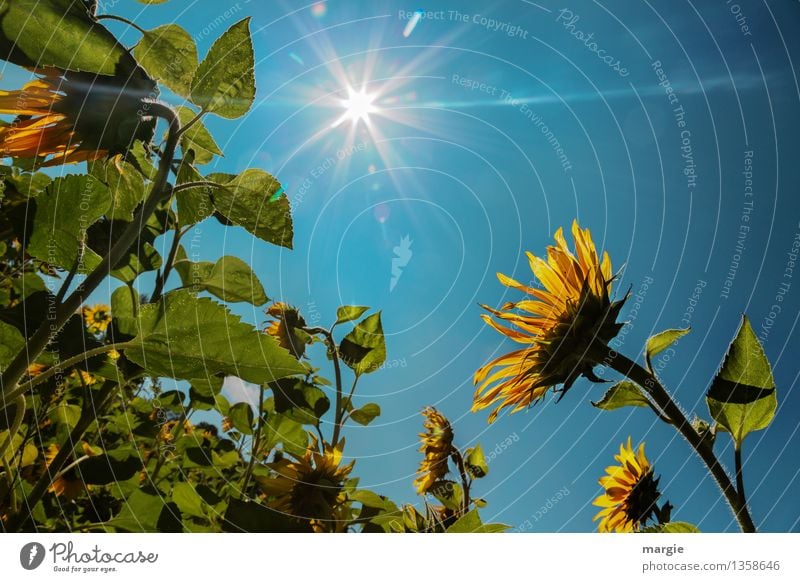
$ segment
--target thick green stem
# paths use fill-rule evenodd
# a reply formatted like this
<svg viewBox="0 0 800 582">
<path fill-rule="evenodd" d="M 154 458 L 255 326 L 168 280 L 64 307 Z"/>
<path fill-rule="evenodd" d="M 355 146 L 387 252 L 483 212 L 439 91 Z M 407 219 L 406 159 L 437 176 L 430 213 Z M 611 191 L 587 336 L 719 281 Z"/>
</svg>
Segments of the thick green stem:
<svg viewBox="0 0 800 582">
<path fill-rule="evenodd" d="M 746 507 L 746 498 L 744 484 L 741 445 L 735 447 L 734 453 L 737 489 L 741 505 Z"/>
<path fill-rule="evenodd" d="M 35 361 L 84 301 L 100 284 L 127 253 L 139 237 L 149 217 L 153 214 L 163 198 L 171 163 L 175 155 L 180 127 L 179 119 L 172 109 L 160 103 L 154 102 L 147 104 L 153 115 L 168 120 L 169 130 L 166 145 L 149 196 L 137 212 L 133 220 L 122 233 L 101 262 L 63 303 L 57 304 L 52 313 L 48 313 L 48 318 L 29 339 L 26 346 L 14 359 L 0 377 L 0 388 L 5 395 L 15 389 L 31 363 Z"/>
<path fill-rule="evenodd" d="M 757 531 L 746 505 L 733 485 L 728 475 L 714 454 L 711 448 L 691 425 L 667 391 L 655 376 L 640 365 L 606 346 L 593 348 L 595 361 L 611 368 L 627 377 L 640 386 L 666 414 L 676 428 L 689 443 L 705 464 L 716 481 L 733 512 L 743 532 L 750 533 Z"/>
<path fill-rule="evenodd" d="M 26 409 L 26 404 L 24 396 L 16 396 L 15 401 L 16 407 L 14 419 L 9 427 L 9 432 L 0 445 L 0 460 L 5 458 L 6 451 L 11 445 L 22 423 Z"/>
<path fill-rule="evenodd" d="M 333 338 L 331 331 L 320 327 L 308 328 L 302 330 L 312 335 L 320 334 L 325 337 L 325 341 L 332 358 L 334 367 L 336 391 L 334 428 L 331 445 L 335 447 L 338 443 L 342 426 L 343 414 L 343 392 L 342 385 L 341 370 L 337 347 Z"/>
</svg>

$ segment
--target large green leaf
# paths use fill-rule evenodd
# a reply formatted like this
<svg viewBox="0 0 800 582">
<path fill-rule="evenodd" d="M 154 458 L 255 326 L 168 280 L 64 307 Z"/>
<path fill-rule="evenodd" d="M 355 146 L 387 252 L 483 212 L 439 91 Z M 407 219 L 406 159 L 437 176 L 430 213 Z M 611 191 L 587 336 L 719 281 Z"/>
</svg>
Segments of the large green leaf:
<svg viewBox="0 0 800 582">
<path fill-rule="evenodd" d="M 114 323 L 118 331 L 125 335 L 134 336 L 138 333 L 138 320 L 136 315 L 138 312 L 140 300 L 139 295 L 135 288 L 127 286 L 121 286 L 114 290 L 111 297 L 111 310 Z"/>
<path fill-rule="evenodd" d="M 96 161 L 91 166 L 91 174 L 107 185 L 111 193 L 113 201 L 112 207 L 108 214 L 108 218 L 126 221 L 133 221 L 133 212 L 144 199 L 146 193 L 144 180 L 141 173 L 130 163 L 117 159 L 103 161 Z"/>
<path fill-rule="evenodd" d="M 232 223 L 244 227 L 247 231 L 261 239 L 276 245 L 292 248 L 293 232 L 289 200 L 284 194 L 280 194 L 282 188 L 278 180 L 263 170 L 249 168 L 225 184 L 224 188 L 215 189 L 212 194 L 217 211 L 226 219 Z"/>
<path fill-rule="evenodd" d="M 253 433 L 254 415 L 253 410 L 249 403 L 244 402 L 240 402 L 231 406 L 228 412 L 228 416 L 234 428 L 243 434 L 249 435 Z"/>
<path fill-rule="evenodd" d="M 250 267 L 242 260 L 233 256 L 224 256 L 215 263 L 204 262 L 192 262 L 182 257 L 176 263 L 176 269 L 179 273 L 184 286 L 196 292 L 206 291 L 227 302 L 248 302 L 257 306 L 264 305 L 268 300 L 262 285 Z"/>
<path fill-rule="evenodd" d="M 249 110 L 255 97 L 254 55 L 252 42 L 249 31 L 249 17 L 235 24 L 214 42 L 206 57 L 196 71 L 191 89 L 191 97 L 193 102 L 205 110 L 229 119 L 234 119 L 242 116 Z"/>
<path fill-rule="evenodd" d="M 191 92 L 191 86 L 198 63 L 197 49 L 194 41 L 187 31 L 177 24 L 166 24 L 144 32 L 140 41 L 134 49 L 134 55 L 139 62 L 152 77 L 163 84 L 182 97 L 188 98 Z"/>
<path fill-rule="evenodd" d="M 0 5 L 0 57 L 21 66 L 32 67 L 56 67 L 61 69 L 127 77 L 137 69 L 136 62 L 124 47 L 118 43 L 113 35 L 90 16 L 83 2 L 72 0 L 1 0 Z"/>
<path fill-rule="evenodd" d="M 172 502 L 167 502 L 160 492 L 154 492 L 142 490 L 134 490 L 125 501 L 119 514 L 105 524 L 120 531 L 135 532 L 181 532 L 181 515 L 177 505 Z"/>
<path fill-rule="evenodd" d="M 274 395 L 276 412 L 283 414 L 295 421 L 304 424 L 318 424 L 319 420 L 330 408 L 330 401 L 323 391 L 315 385 L 307 383 L 303 378 L 285 378 L 269 385 Z"/>
<path fill-rule="evenodd" d="M 467 449 L 464 461 L 467 470 L 473 478 L 484 478 L 488 473 L 488 464 L 485 458 L 481 445 L 479 443 L 474 447 Z"/>
<path fill-rule="evenodd" d="M 647 339 L 645 352 L 647 364 L 651 368 L 651 361 L 653 357 L 667 348 L 679 339 L 690 332 L 690 328 L 682 329 L 669 329 L 656 334 Z"/>
<path fill-rule="evenodd" d="M 592 402 L 592 405 L 603 410 L 613 410 L 628 406 L 641 407 L 645 407 L 650 406 L 650 402 L 642 393 L 641 389 L 633 383 L 628 381 L 622 381 L 610 388 L 600 400 L 596 402 Z"/>
<path fill-rule="evenodd" d="M 382 365 L 386 357 L 386 349 L 381 320 L 381 314 L 378 312 L 364 319 L 341 341 L 339 349 L 342 360 L 358 375 L 374 372 Z"/>
<path fill-rule="evenodd" d="M 311 532 L 310 523 L 296 520 L 280 511 L 266 507 L 255 502 L 248 502 L 231 498 L 222 525 L 223 531 L 232 532 L 261 532 L 265 533 L 274 532 Z"/>
<path fill-rule="evenodd" d="M 222 305 L 207 298 L 198 298 L 188 291 L 177 291 L 166 294 L 159 303 L 142 306 L 139 312 L 140 333 L 131 343 L 126 352 L 127 357 L 154 375 L 188 380 L 202 376 L 217 374 L 231 375 L 256 384 L 271 382 L 283 377 L 305 373 L 305 367 L 280 346 L 273 338 L 260 332 L 231 313 Z"/>
<path fill-rule="evenodd" d="M 642 530 L 642 533 L 700 533 L 700 531 L 695 525 L 685 522 L 669 522 L 669 523 L 650 526 Z"/>
<path fill-rule="evenodd" d="M 356 320 L 370 308 L 366 306 L 356 306 L 348 305 L 346 306 L 340 306 L 337 310 L 337 318 L 335 323 L 338 324 Z"/>
<path fill-rule="evenodd" d="M 110 451 L 106 453 L 88 458 L 79 465 L 78 470 L 84 483 L 95 485 L 106 485 L 129 479 L 142 469 L 142 461 L 139 452 L 131 448 L 125 448 Z"/>
<path fill-rule="evenodd" d="M 766 428 L 773 419 L 777 406 L 776 389 L 770 365 L 747 316 L 743 316 L 741 325 L 735 338 L 730 345 L 724 361 L 707 394 L 707 402 L 712 416 L 723 429 L 730 432 L 737 448 L 750 432 Z"/>
<path fill-rule="evenodd" d="M 90 175 L 70 175 L 55 179 L 41 195 L 37 196 L 37 206 L 31 238 L 27 250 L 30 255 L 48 263 L 68 270 L 73 267 L 80 249 L 83 248 L 80 272 L 86 272 L 97 266 L 101 260 L 100 256 L 84 245 L 86 229 L 106 213 L 111 204 L 112 198 L 106 185 Z"/>
</svg>

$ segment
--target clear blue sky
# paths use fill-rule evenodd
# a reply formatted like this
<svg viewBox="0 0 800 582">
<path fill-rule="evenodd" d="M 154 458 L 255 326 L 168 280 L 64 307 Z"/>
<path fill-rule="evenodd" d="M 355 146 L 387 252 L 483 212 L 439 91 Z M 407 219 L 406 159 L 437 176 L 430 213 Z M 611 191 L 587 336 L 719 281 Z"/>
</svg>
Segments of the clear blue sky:
<svg viewBox="0 0 800 582">
<path fill-rule="evenodd" d="M 362 485 L 403 502 L 416 501 L 412 485 L 423 406 L 435 405 L 453 421 L 459 446 L 481 442 L 487 453 L 509 437 L 513 444 L 490 461 L 490 474 L 474 490 L 489 501 L 483 517 L 538 531 L 592 531 L 597 481 L 623 439 L 644 440 L 676 519 L 697 523 L 705 531 L 735 531 L 735 524 L 715 485 L 683 440 L 643 409 L 600 413 L 588 403 L 600 397 L 604 388 L 581 380 L 557 407 L 553 401 L 487 426 L 487 413 L 470 414 L 474 368 L 514 346 L 481 323 L 477 302 L 496 305 L 513 298 L 494 278 L 497 271 L 529 280 L 524 250 L 542 253 L 556 228 L 578 218 L 611 255 L 615 268 L 625 267 L 618 292 L 642 293 L 641 304 L 631 301 L 623 317 L 633 320 L 620 351 L 636 358 L 649 334 L 681 325 L 698 281 L 702 288 L 690 322 L 694 332 L 682 340 L 660 373 L 686 409 L 707 417 L 703 396 L 744 311 L 760 334 L 782 281 L 792 283 L 766 336 L 766 351 L 774 366 L 780 409 L 772 427 L 747 439 L 744 449 L 746 480 L 756 523 L 765 531 L 798 531 L 800 518 L 798 366 L 800 281 L 784 277 L 788 251 L 800 228 L 796 137 L 800 132 L 798 81 L 791 67 L 800 61 L 797 2 L 714 2 L 570 2 L 569 15 L 550 2 L 429 2 L 421 6 L 392 1 L 268 2 L 175 2 L 149 7 L 127 0 L 110 9 L 147 28 L 174 20 L 195 35 L 202 55 L 227 25 L 251 15 L 256 54 L 257 103 L 246 118 L 232 122 L 212 117 L 207 123 L 227 155 L 212 170 L 236 172 L 252 165 L 273 172 L 284 184 L 294 206 L 295 248 L 290 252 L 268 246 L 240 230 L 204 225 L 201 254 L 209 260 L 230 253 L 251 261 L 271 297 L 291 301 L 309 317 L 330 323 L 339 304 L 364 304 L 382 310 L 389 356 L 398 366 L 363 378 L 356 403 L 379 402 L 384 413 L 372 426 L 346 429 L 347 453 L 355 458 Z M 335 123 L 348 85 L 377 94 L 369 124 Z M 411 256 L 392 288 L 392 252 L 404 236 L 411 238 Z M 405 37 L 406 15 L 420 7 L 429 13 Z M 746 152 L 752 152 L 752 197 L 745 195 Z M 717 446 L 726 466 L 732 466 L 732 450 L 723 436 Z M 727 295 L 722 290 L 736 254 L 742 255 Z M 236 310 L 255 323 L 264 320 L 260 311 L 240 306 Z M 570 493 L 540 516 L 536 512 L 561 490 Z M 114 23 L 112 28 L 134 43 L 138 34 Z M 737 252 L 741 225 L 750 227 Z"/>
</svg>

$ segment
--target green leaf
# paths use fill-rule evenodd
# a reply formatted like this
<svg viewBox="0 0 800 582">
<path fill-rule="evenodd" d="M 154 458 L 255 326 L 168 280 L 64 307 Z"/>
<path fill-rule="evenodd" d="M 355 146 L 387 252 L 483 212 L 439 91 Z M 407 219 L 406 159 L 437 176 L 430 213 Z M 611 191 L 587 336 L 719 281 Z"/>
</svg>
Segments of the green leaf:
<svg viewBox="0 0 800 582">
<path fill-rule="evenodd" d="M 210 410 L 214 409 L 216 402 L 215 398 L 219 395 L 223 387 L 224 381 L 223 377 L 211 376 L 207 378 L 197 379 L 192 379 L 189 381 L 191 385 L 189 392 L 191 407 L 201 410 Z"/>
<path fill-rule="evenodd" d="M 181 139 L 181 146 L 184 151 L 193 150 L 195 155 L 194 162 L 198 164 L 206 164 L 213 160 L 214 155 L 222 156 L 223 154 L 216 142 L 201 120 L 196 120 L 189 129 L 182 134 Z M 197 114 L 191 109 L 187 107 L 181 106 L 176 109 L 181 123 L 184 126 L 194 119 Z"/>
<path fill-rule="evenodd" d="M 446 508 L 457 511 L 462 507 L 463 501 L 463 489 L 461 485 L 451 480 L 439 480 L 432 484 L 427 491 L 443 504 Z"/>
<path fill-rule="evenodd" d="M 76 426 L 81 416 L 81 407 L 73 404 L 69 404 L 65 402 L 61 402 L 48 413 L 48 417 L 53 424 L 64 426 L 71 430 Z"/>
<path fill-rule="evenodd" d="M 488 466 L 481 445 L 478 444 L 474 447 L 467 449 L 465 459 L 465 464 L 467 470 L 473 478 L 480 478 L 485 477 L 488 473 Z"/>
<path fill-rule="evenodd" d="M 330 401 L 323 391 L 312 384 L 308 384 L 301 378 L 285 378 L 269 385 L 275 397 L 275 411 L 286 415 L 301 424 L 318 424 L 320 417 L 326 413 L 330 407 Z"/>
<path fill-rule="evenodd" d="M 177 204 L 178 219 L 181 225 L 186 226 L 193 225 L 214 214 L 214 206 L 212 197 L 213 187 L 203 186 L 189 187 L 178 191 L 175 196 Z M 192 165 L 195 157 L 195 149 L 184 152 L 184 158 L 178 170 L 177 177 L 177 184 L 182 185 L 194 182 L 207 182 Z"/>
<path fill-rule="evenodd" d="M 447 533 L 501 533 L 511 527 L 504 524 L 483 524 L 477 510 L 474 509 L 469 512 L 460 518 L 447 529 Z"/>
<path fill-rule="evenodd" d="M 648 368 L 652 368 L 651 361 L 653 357 L 667 348 L 679 339 L 690 332 L 690 328 L 682 329 L 669 329 L 661 332 L 648 338 L 645 351 Z"/>
<path fill-rule="evenodd" d="M 260 332 L 251 325 L 241 322 L 239 317 L 232 314 L 223 306 L 207 298 L 198 298 L 188 291 L 175 291 L 164 296 L 159 303 L 142 306 L 139 313 L 140 333 L 125 352 L 127 357 L 154 375 L 187 380 L 198 377 L 197 373 L 231 375 L 256 384 L 271 382 L 283 377 L 305 373 L 305 367 L 285 350 L 271 337 Z"/>
<path fill-rule="evenodd" d="M 141 173 L 131 164 L 125 161 L 117 159 L 118 160 L 96 161 L 91 166 L 91 174 L 108 186 L 113 200 L 112 206 L 108 214 L 108 218 L 126 221 L 132 221 L 134 211 L 144 199 L 146 193 L 144 179 Z"/>
<path fill-rule="evenodd" d="M 285 414 L 277 414 L 271 414 L 263 427 L 263 433 L 265 436 L 265 449 L 269 449 L 273 448 L 278 444 L 282 444 L 285 451 L 295 454 L 300 455 L 304 454 L 308 445 L 308 434 L 303 428 L 302 424 L 295 421 Z"/>
<path fill-rule="evenodd" d="M 292 249 L 293 232 L 289 200 L 285 195 L 278 195 L 283 190 L 278 180 L 266 172 L 258 169 L 247 169 L 227 183 L 224 188 L 216 189 L 211 193 L 217 211 L 230 222 L 242 227 L 255 236 L 267 242 Z M 218 181 L 211 176 L 212 181 Z"/>
<path fill-rule="evenodd" d="M 362 407 L 350 412 L 350 418 L 359 424 L 366 426 L 381 414 L 380 406 L 376 403 L 367 403 Z"/>
<path fill-rule="evenodd" d="M 139 295 L 135 288 L 124 285 L 115 289 L 111 297 L 111 310 L 114 324 L 121 333 L 126 335 L 135 336 L 138 332 L 137 321 L 137 317 L 140 301 Z"/>
<path fill-rule="evenodd" d="M 382 365 L 386 357 L 386 350 L 380 311 L 364 319 L 342 340 L 339 349 L 342 361 L 358 375 L 374 372 Z"/>
<path fill-rule="evenodd" d="M 101 263 L 101 258 L 93 251 L 85 246 L 86 229 L 106 213 L 110 206 L 112 199 L 107 187 L 94 177 L 87 175 L 70 175 L 55 179 L 37 199 L 37 206 L 31 239 L 27 249 L 28 253 L 34 257 L 68 271 L 73 267 L 79 251 L 83 247 L 82 267 L 79 272 L 88 272 Z"/>
<path fill-rule="evenodd" d="M 711 415 L 721 427 L 731 433 L 737 449 L 750 432 L 766 428 L 772 422 L 777 406 L 776 390 L 771 368 L 763 349 L 754 332 L 747 317 L 743 316 L 741 325 L 735 338 L 732 342 L 719 372 L 712 383 L 707 395 L 707 402 Z"/>
<path fill-rule="evenodd" d="M 198 57 L 196 45 L 190 34 L 183 28 L 175 24 L 167 24 L 151 30 L 144 32 L 140 41 L 134 49 L 134 55 L 139 62 L 152 77 L 163 84 L 182 97 L 188 98 L 191 93 L 191 84 L 198 66 Z"/>
<path fill-rule="evenodd" d="M 206 291 L 227 302 L 248 302 L 257 306 L 265 304 L 268 300 L 262 285 L 250 267 L 242 260 L 233 256 L 224 256 L 215 263 L 202 279 L 190 283 L 194 292 Z M 195 275 L 202 271 L 203 267 L 196 270 Z"/>
<path fill-rule="evenodd" d="M 118 43 L 112 34 L 92 18 L 83 3 L 72 0 L 4 0 L 0 5 L 0 52 L 6 60 L 25 67 L 56 67 L 61 69 L 127 77 L 137 68 L 136 63 L 124 47 Z"/>
<path fill-rule="evenodd" d="M 167 502 L 160 492 L 152 493 L 148 491 L 136 489 L 125 501 L 119 514 L 105 524 L 120 531 L 137 532 L 178 532 L 182 531 L 180 511 L 175 503 Z"/>
<path fill-rule="evenodd" d="M 337 309 L 337 315 L 336 324 L 344 323 L 358 319 L 362 315 L 369 309 L 369 307 L 363 306 L 342 306 Z"/>
<path fill-rule="evenodd" d="M 641 407 L 651 406 L 648 400 L 642 393 L 640 388 L 634 383 L 627 381 L 621 381 L 610 388 L 605 394 L 602 399 L 596 402 L 592 402 L 592 405 L 603 410 L 614 410 L 628 406 Z"/>
<path fill-rule="evenodd" d="M 178 507 L 183 515 L 187 515 L 200 518 L 206 518 L 206 513 L 204 510 L 204 501 L 198 494 L 193 485 L 186 482 L 177 482 L 173 485 L 172 496 L 172 500 Z"/>
<path fill-rule="evenodd" d="M 231 406 L 228 412 L 228 416 L 230 419 L 234 428 L 243 434 L 249 435 L 253 434 L 254 414 L 250 404 L 244 402 L 240 402 Z"/>
<path fill-rule="evenodd" d="M 142 463 L 139 452 L 132 449 L 120 449 L 110 451 L 101 455 L 90 457 L 77 466 L 82 479 L 86 484 L 97 485 L 106 485 L 129 479 L 142 469 Z"/>
<path fill-rule="evenodd" d="M 229 119 L 234 119 L 242 116 L 250 109 L 255 97 L 254 58 L 253 46 L 249 31 L 249 17 L 235 24 L 214 42 L 206 57 L 196 71 L 191 89 L 191 98 L 194 103 L 207 111 L 212 112 Z"/>
<path fill-rule="evenodd" d="M 0 370 L 4 371 L 6 367 L 10 364 L 13 359 L 22 349 L 25 345 L 25 340 L 20 331 L 15 327 L 0 320 Z"/>
</svg>

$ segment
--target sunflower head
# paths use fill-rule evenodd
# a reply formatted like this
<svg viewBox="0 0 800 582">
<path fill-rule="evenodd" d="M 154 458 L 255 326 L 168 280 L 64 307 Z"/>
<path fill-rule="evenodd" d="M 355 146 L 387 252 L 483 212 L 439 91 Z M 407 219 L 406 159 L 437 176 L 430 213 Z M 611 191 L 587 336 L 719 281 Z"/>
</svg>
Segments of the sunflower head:
<svg viewBox="0 0 800 582">
<path fill-rule="evenodd" d="M 497 405 L 490 415 L 489 422 L 493 422 L 500 410 L 510 406 L 512 414 L 541 400 L 550 388 L 562 385 L 562 396 L 581 375 L 597 381 L 592 369 L 599 363 L 591 354 L 590 348 L 595 342 L 606 344 L 617 335 L 622 325 L 615 322 L 625 300 L 611 302 L 610 294 L 613 277 L 611 262 L 607 252 L 600 258 L 588 229 L 581 229 L 576 220 L 571 227 L 576 251 L 570 251 L 561 228 L 555 233 L 556 246 L 548 246 L 546 260 L 527 252 L 531 271 L 544 288 L 540 289 L 525 285 L 498 272 L 500 283 L 529 295 L 521 301 L 507 303 L 499 309 L 482 306 L 499 320 L 510 322 L 513 327 L 500 324 L 488 314 L 481 315 L 485 322 L 503 335 L 523 345 L 521 349 L 510 352 L 479 368 L 475 374 L 476 389 L 472 410 L 476 411 Z"/>
<path fill-rule="evenodd" d="M 302 456 L 288 454 L 267 465 L 275 473 L 274 477 L 256 477 L 264 494 L 268 496 L 267 505 L 276 510 L 310 522 L 315 531 L 335 531 L 343 525 L 346 496 L 343 490 L 344 483 L 353 468 L 355 461 L 342 465 L 343 440 L 335 447 L 323 442 L 323 451 L 319 452 L 316 440 L 312 438 L 312 442 Z"/>
<path fill-rule="evenodd" d="M 38 78 L 15 91 L 0 91 L 0 113 L 19 116 L 12 122 L 0 128 L 0 156 L 38 160 L 43 166 L 90 161 L 116 154 L 125 154 L 136 140 L 148 142 L 152 139 L 156 123 L 148 114 L 147 98 L 157 96 L 156 84 L 142 74 L 135 76 L 107 76 L 60 70 L 52 67 L 36 69 Z"/>
<path fill-rule="evenodd" d="M 421 445 L 420 450 L 424 455 L 417 472 L 419 476 L 415 479 L 414 484 L 418 494 L 422 495 L 428 492 L 435 482 L 443 478 L 449 471 L 448 460 L 453 452 L 453 444 L 454 433 L 448 420 L 433 407 L 428 407 L 422 413 L 425 418 L 423 426 L 427 431 L 420 433 Z"/>
<path fill-rule="evenodd" d="M 84 306 L 82 312 L 87 330 L 92 334 L 100 334 L 105 332 L 111 321 L 111 315 L 110 306 L 103 304 L 98 304 L 93 306 Z"/>
<path fill-rule="evenodd" d="M 306 346 L 310 339 L 308 335 L 300 329 L 306 326 L 306 322 L 297 309 L 283 302 L 277 302 L 267 308 L 266 313 L 273 318 L 265 329 L 266 333 L 276 338 L 281 346 L 299 359 L 304 355 Z"/>
<path fill-rule="evenodd" d="M 638 451 L 633 452 L 630 437 L 626 444 L 621 445 L 619 454 L 614 457 L 619 464 L 606 468 L 607 475 L 600 478 L 599 483 L 605 489 L 604 494 L 595 499 L 593 504 L 603 509 L 594 517 L 594 521 L 600 520 L 598 532 L 618 532 L 622 533 L 638 531 L 651 519 L 659 516 L 660 510 L 656 504 L 661 495 L 658 489 L 659 478 L 655 478 L 653 468 L 646 457 L 643 443 L 639 446 Z"/>
</svg>

